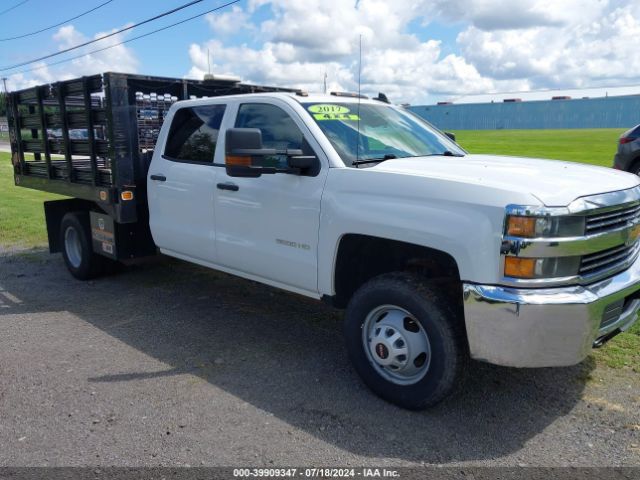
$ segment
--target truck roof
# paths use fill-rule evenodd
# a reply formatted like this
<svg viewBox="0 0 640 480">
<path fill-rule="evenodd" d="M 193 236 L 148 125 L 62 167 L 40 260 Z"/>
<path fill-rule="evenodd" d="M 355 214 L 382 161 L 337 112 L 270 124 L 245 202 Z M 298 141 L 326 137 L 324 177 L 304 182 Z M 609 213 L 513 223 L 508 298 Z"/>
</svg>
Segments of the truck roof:
<svg viewBox="0 0 640 480">
<path fill-rule="evenodd" d="M 215 100 L 219 101 L 241 99 L 245 100 L 249 98 L 284 98 L 291 99 L 301 104 L 308 103 L 344 103 L 355 104 L 359 103 L 366 104 L 373 104 L 380 105 L 385 103 L 383 102 L 368 98 L 360 98 L 349 96 L 340 96 L 328 94 L 313 93 L 311 94 L 301 94 L 293 92 L 269 92 L 265 93 L 246 93 L 205 98 L 199 98 L 179 101 L 180 105 L 203 105 Z"/>
</svg>

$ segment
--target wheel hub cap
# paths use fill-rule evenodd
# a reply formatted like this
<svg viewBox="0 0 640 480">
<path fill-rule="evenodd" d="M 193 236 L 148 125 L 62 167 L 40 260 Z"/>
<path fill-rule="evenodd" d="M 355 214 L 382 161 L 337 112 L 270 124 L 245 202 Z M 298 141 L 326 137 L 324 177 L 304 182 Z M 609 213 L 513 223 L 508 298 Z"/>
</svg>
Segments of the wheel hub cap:
<svg viewBox="0 0 640 480">
<path fill-rule="evenodd" d="M 363 342 L 370 361 L 380 374 L 394 383 L 404 385 L 412 384 L 420 380 L 426 373 L 430 365 L 431 351 L 428 336 L 421 325 L 412 314 L 399 307 L 391 305 L 386 305 L 374 309 L 366 318 L 363 327 Z"/>
<path fill-rule="evenodd" d="M 67 257 L 69 261 L 74 268 L 79 268 L 82 261 L 82 249 L 79 236 L 76 230 L 72 227 L 68 227 L 65 232 L 65 237 L 64 235 L 65 243 L 65 249 Z"/>
</svg>

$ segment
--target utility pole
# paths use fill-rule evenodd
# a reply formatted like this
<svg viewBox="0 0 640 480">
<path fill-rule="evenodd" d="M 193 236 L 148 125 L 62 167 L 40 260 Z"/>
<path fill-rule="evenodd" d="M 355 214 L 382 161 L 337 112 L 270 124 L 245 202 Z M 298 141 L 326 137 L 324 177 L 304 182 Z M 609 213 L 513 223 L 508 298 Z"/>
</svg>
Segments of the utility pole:
<svg viewBox="0 0 640 480">
<path fill-rule="evenodd" d="M 4 89 L 5 95 L 8 93 L 7 84 L 6 85 L 7 77 L 3 77 L 2 80 L 4 85 Z"/>
<path fill-rule="evenodd" d="M 327 74 L 325 70 L 324 77 L 324 94 L 328 93 L 327 92 Z"/>
</svg>

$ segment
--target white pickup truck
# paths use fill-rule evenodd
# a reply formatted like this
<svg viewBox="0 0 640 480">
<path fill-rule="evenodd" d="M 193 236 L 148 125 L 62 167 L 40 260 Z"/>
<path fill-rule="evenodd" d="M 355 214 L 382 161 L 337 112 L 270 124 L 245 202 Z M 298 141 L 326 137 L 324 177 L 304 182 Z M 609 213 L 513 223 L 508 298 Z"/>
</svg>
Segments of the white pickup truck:
<svg viewBox="0 0 640 480">
<path fill-rule="evenodd" d="M 148 225 L 155 245 L 161 253 L 330 303 L 345 310 L 344 332 L 348 352 L 357 372 L 373 391 L 390 402 L 411 409 L 426 408 L 444 399 L 462 380 L 468 358 L 514 367 L 568 366 L 582 361 L 592 349 L 633 325 L 640 307 L 640 187 L 636 176 L 616 170 L 557 161 L 469 154 L 450 138 L 407 110 L 382 101 L 348 96 L 274 92 L 223 96 L 177 102 L 167 111 L 147 174 Z M 101 256 L 120 248 L 109 234 L 114 218 L 96 202 L 87 216 L 77 208 L 48 222 L 71 272 L 82 279 L 94 274 Z M 124 189 L 118 202 L 125 205 Z"/>
</svg>

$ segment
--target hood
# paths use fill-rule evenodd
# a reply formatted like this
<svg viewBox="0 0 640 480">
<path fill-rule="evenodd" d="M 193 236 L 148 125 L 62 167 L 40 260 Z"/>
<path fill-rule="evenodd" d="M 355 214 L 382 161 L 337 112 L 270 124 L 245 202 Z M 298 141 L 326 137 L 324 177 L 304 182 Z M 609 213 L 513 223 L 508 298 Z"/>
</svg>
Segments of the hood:
<svg viewBox="0 0 640 480">
<path fill-rule="evenodd" d="M 546 206 L 566 206 L 578 197 L 632 188 L 640 183 L 640 179 L 635 175 L 613 169 L 563 161 L 492 155 L 467 155 L 463 157 L 440 156 L 393 159 L 381 163 L 372 168 L 378 171 L 415 175 L 477 185 L 483 185 L 521 193 L 527 192 L 535 196 Z"/>
</svg>

